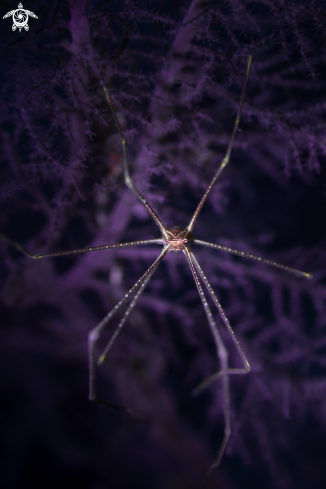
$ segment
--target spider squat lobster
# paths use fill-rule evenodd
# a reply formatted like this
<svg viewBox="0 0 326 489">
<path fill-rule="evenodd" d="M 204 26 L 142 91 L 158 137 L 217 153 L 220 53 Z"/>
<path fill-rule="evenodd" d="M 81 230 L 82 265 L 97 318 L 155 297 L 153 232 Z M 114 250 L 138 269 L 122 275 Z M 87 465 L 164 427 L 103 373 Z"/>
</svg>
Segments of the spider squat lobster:
<svg viewBox="0 0 326 489">
<path fill-rule="evenodd" d="M 126 141 L 124 137 L 107 89 L 103 87 L 104 92 L 120 136 L 122 145 L 124 178 L 126 185 L 130 188 L 150 214 L 160 229 L 162 237 L 158 239 L 144 240 L 82 248 L 68 251 L 34 255 L 30 253 L 21 245 L 0 233 L 2 239 L 32 259 L 40 259 L 51 257 L 77 254 L 109 249 L 130 247 L 142 245 L 163 245 L 163 249 L 157 258 L 126 294 L 89 334 L 88 339 L 89 361 L 89 399 L 119 409 L 135 414 L 133 410 L 121 407 L 98 398 L 95 394 L 95 349 L 96 343 L 105 327 L 126 303 L 131 300 L 112 336 L 104 350 L 97 361 L 99 365 L 103 363 L 105 358 L 158 266 L 165 256 L 170 252 L 183 252 L 188 262 L 201 300 L 204 308 L 214 341 L 220 365 L 220 370 L 206 379 L 194 389 L 193 394 L 197 394 L 217 380 L 221 379 L 222 384 L 224 419 L 224 436 L 221 446 L 213 463 L 212 468 L 219 465 L 231 434 L 229 387 L 229 375 L 245 374 L 250 371 L 250 365 L 216 295 L 191 249 L 191 243 L 223 251 L 269 265 L 305 278 L 312 278 L 311 274 L 265 259 L 259 256 L 216 244 L 193 238 L 193 228 L 200 212 L 221 173 L 229 161 L 240 119 L 252 59 L 249 55 L 246 74 L 237 115 L 229 144 L 225 155 L 201 199 L 187 227 L 180 227 L 166 228 L 147 201 L 134 185 L 130 175 L 126 147 Z M 214 319 L 202 285 L 204 284 L 220 315 L 243 362 L 243 368 L 229 368 L 228 359 L 228 354 Z"/>
</svg>

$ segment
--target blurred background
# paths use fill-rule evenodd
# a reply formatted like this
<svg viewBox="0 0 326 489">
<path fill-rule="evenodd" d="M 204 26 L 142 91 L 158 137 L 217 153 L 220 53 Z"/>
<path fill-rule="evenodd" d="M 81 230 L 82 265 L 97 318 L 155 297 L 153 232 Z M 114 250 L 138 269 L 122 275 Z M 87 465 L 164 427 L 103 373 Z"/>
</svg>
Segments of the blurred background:
<svg viewBox="0 0 326 489">
<path fill-rule="evenodd" d="M 325 231 L 326 9 L 323 0 L 223 0 L 30 1 L 22 6 L 38 16 L 28 18 L 29 30 L 12 30 L 13 16 L 2 19 L 5 14 L 18 9 L 17 1 L 0 1 L 1 28 L 0 33 L 0 232 L 25 246 L 32 254 L 160 237 L 159 229 L 123 181 L 121 142 L 101 86 L 107 86 L 127 141 L 131 173 L 137 186 L 166 226 L 187 225 L 197 204 L 226 151 L 238 109 L 249 53 L 253 57 L 241 121 L 229 166 L 225 169 L 195 224 L 194 237 L 259 255 L 314 274 L 311 281 L 253 262 L 196 245 L 192 248 L 221 302 L 252 367 L 250 375 L 230 377 L 232 435 L 220 468 L 205 478 L 222 440 L 224 427 L 221 385 L 217 381 L 196 398 L 190 392 L 200 381 L 220 368 L 207 320 L 185 257 L 180 253 L 169 253 L 154 275 L 104 364 L 97 369 L 96 390 L 98 397 L 141 412 L 147 421 L 88 401 L 87 335 L 157 258 L 160 246 L 145 246 L 33 261 L 1 240 L 0 245 L 1 303 L 0 307 L 1 423 L 1 487 L 8 489 L 41 488 L 116 489 L 120 488 L 165 489 L 228 488 L 233 489 L 318 489 L 326 486 L 326 384 Z M 213 313 L 229 353 L 230 366 L 241 367 L 241 361 L 216 309 Z M 108 327 L 99 346 L 98 355 L 121 318 L 121 313 Z"/>
</svg>

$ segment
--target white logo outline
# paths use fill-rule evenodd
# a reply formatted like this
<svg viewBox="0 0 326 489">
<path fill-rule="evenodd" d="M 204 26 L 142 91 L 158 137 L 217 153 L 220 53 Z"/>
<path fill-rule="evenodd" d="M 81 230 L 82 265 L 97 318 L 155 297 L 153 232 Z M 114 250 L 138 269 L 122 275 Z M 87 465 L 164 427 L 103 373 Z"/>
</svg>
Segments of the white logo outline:
<svg viewBox="0 0 326 489">
<path fill-rule="evenodd" d="M 27 31 L 29 30 L 28 21 L 28 15 L 37 19 L 39 18 L 32 12 L 28 10 L 23 9 L 23 5 L 19 2 L 18 8 L 9 12 L 6 13 L 3 17 L 3 19 L 7 18 L 11 16 L 12 16 L 13 20 L 12 30 L 14 31 L 18 28 L 20 33 L 22 28 L 23 28 Z"/>
</svg>

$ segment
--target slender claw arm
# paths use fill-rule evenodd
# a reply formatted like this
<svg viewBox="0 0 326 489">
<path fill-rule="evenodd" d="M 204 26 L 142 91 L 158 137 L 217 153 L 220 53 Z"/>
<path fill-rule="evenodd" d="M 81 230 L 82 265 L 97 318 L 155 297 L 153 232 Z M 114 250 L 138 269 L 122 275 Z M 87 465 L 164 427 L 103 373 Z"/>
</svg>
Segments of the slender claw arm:
<svg viewBox="0 0 326 489">
<path fill-rule="evenodd" d="M 184 247 L 183 251 L 187 259 L 199 293 L 210 327 L 216 347 L 217 353 L 221 368 L 220 373 L 222 384 L 224 416 L 224 422 L 225 426 L 224 431 L 224 435 L 222 443 L 212 467 L 216 467 L 219 465 L 228 442 L 231 435 L 230 403 L 229 384 L 228 354 L 215 322 L 200 281 L 196 268 L 197 268 L 193 261 L 191 253 L 187 247 Z"/>
<path fill-rule="evenodd" d="M 93 385 L 90 385 L 90 392 L 89 399 L 94 401 L 102 405 L 113 408 L 113 409 L 125 412 L 144 421 L 148 420 L 145 416 L 129 407 L 124 407 L 117 404 L 102 399 L 95 396 L 95 375 L 94 350 L 95 342 L 91 345 L 89 345 L 90 363 L 90 379 L 92 379 Z M 125 312 L 120 322 L 99 359 L 97 363 L 102 364 L 106 356 L 122 329 L 127 319 L 137 303 L 137 302 L 158 266 L 160 261 L 156 260 L 156 265 L 143 281 L 138 289 L 134 298 L 128 308 Z M 108 324 L 109 320 L 105 323 Z"/>
<path fill-rule="evenodd" d="M 268 265 L 269 265 L 287 272 L 289 272 L 301 277 L 308 279 L 312 279 L 313 275 L 309 273 L 298 270 L 278 263 L 261 257 L 260 256 L 230 248 L 230 247 L 220 245 L 195 239 L 192 239 L 191 243 L 200 245 L 223 251 L 229 253 L 246 258 Z"/>
<path fill-rule="evenodd" d="M 129 170 L 129 166 L 127 156 L 126 145 L 126 141 L 123 135 L 117 116 L 112 104 L 107 88 L 104 85 L 103 88 L 106 98 L 111 110 L 121 139 L 122 145 L 123 154 L 124 176 L 125 182 L 128 187 L 132 190 L 153 218 L 156 223 L 159 227 L 163 236 L 167 237 L 166 235 L 165 228 L 157 215 L 140 192 L 138 190 L 135 186 L 130 176 Z"/>
<path fill-rule="evenodd" d="M 122 318 L 106 347 L 101 355 L 98 360 L 98 364 L 101 365 L 104 361 L 107 354 L 111 348 L 117 337 L 121 332 L 124 325 L 130 314 L 135 307 L 141 295 L 144 291 L 153 274 L 160 263 L 158 262 L 154 268 L 153 268 L 151 273 L 149 273 L 141 285 L 136 293 L 134 298 L 125 312 Z"/>
<path fill-rule="evenodd" d="M 65 251 L 34 255 L 30 253 L 21 245 L 10 238 L 0 233 L 0 239 L 1 239 L 14 247 L 29 257 L 36 260 L 46 258 L 59 256 L 63 256 L 79 254 L 96 251 L 118 248 L 122 248 L 142 245 L 155 244 L 164 244 L 162 239 L 143 240 L 116 244 L 95 246 Z"/>
<path fill-rule="evenodd" d="M 114 307 L 89 334 L 88 339 L 89 363 L 89 400 L 95 400 L 95 345 L 102 331 L 123 306 L 129 298 L 140 289 L 142 291 L 159 264 L 170 250 L 170 246 L 165 246 L 158 257 L 134 285 Z M 137 294 L 119 324 L 102 356 L 105 355 L 113 343 L 121 329 L 127 317 L 135 305 L 140 295 L 141 294 Z M 100 363 L 102 361 L 100 356 Z"/>
<path fill-rule="evenodd" d="M 211 297 L 228 331 L 241 359 L 243 364 L 243 368 L 228 368 L 228 375 L 240 375 L 249 373 L 251 368 L 243 350 L 223 309 L 213 289 L 196 258 L 193 252 L 191 250 L 189 253 L 197 271 L 205 285 L 207 290 Z M 210 385 L 221 377 L 223 371 L 218 371 L 202 381 L 192 392 L 192 395 L 196 396 Z"/>
<path fill-rule="evenodd" d="M 232 134 L 227 151 L 220 165 L 208 186 L 196 209 L 190 222 L 187 228 L 190 233 L 193 229 L 193 227 L 198 216 L 203 206 L 214 186 L 218 178 L 222 171 L 227 165 L 229 162 L 236 134 L 239 124 L 246 90 L 249 73 L 252 59 L 252 56 L 249 56 L 247 66 L 246 74 L 237 116 L 234 125 L 233 133 Z"/>
</svg>

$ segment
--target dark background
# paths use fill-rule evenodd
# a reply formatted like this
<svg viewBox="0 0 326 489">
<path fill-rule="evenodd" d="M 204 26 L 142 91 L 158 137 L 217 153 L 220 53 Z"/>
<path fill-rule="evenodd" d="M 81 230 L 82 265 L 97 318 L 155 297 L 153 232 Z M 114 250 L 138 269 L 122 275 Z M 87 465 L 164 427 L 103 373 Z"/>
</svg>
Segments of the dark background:
<svg viewBox="0 0 326 489">
<path fill-rule="evenodd" d="M 184 255 L 171 252 L 158 269 L 103 366 L 97 369 L 97 395 L 145 414 L 147 421 L 88 402 L 87 334 L 133 285 L 159 253 L 159 246 L 139 247 L 33 261 L 1 240 L 0 244 L 1 316 L 1 462 L 1 488 L 131 488 L 180 489 L 211 488 L 317 489 L 325 487 L 326 426 L 325 221 L 326 10 L 324 1 L 249 0 L 201 1 L 69 1 L 30 1 L 22 6 L 38 15 L 38 20 L 29 16 L 29 31 L 12 31 L 12 17 L 0 20 L 0 232 L 25 245 L 30 252 L 37 253 L 159 237 L 159 229 L 123 182 L 121 144 L 101 87 L 107 85 L 127 140 L 130 164 L 135 182 L 166 226 L 186 225 L 226 149 L 237 112 L 249 53 L 253 58 L 242 116 L 229 167 L 224 171 L 193 229 L 196 237 L 257 254 L 314 274 L 310 281 L 224 253 L 194 246 L 194 250 L 227 314 L 253 369 L 249 375 L 230 378 L 232 435 L 220 468 L 205 478 L 223 437 L 222 387 L 217 382 L 195 399 L 190 392 L 202 379 L 219 369 L 211 333 Z M 218 313 L 214 311 L 232 366 L 242 366 Z M 17 8 L 17 0 L 0 2 L 0 17 Z M 119 317 L 108 326 L 108 336 L 116 328 Z"/>
</svg>

